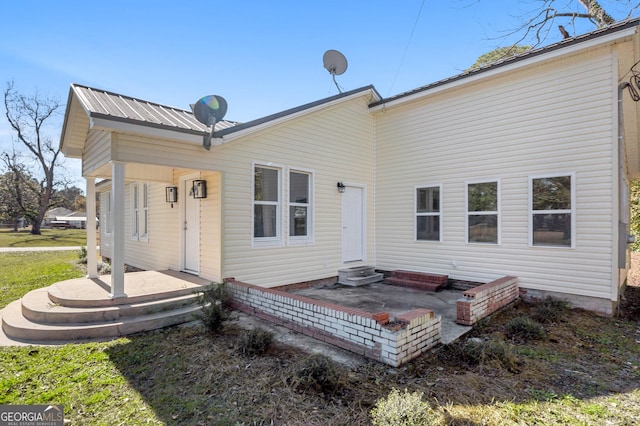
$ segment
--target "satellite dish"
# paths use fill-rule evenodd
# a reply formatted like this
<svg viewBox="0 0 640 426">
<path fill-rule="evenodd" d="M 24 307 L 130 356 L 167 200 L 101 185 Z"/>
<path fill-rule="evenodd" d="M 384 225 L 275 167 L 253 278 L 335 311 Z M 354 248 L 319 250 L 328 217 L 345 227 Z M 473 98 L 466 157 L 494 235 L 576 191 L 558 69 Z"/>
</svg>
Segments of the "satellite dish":
<svg viewBox="0 0 640 426">
<path fill-rule="evenodd" d="M 348 66 L 347 60 L 345 56 L 340 52 L 336 50 L 327 50 L 323 56 L 323 61 L 324 67 L 332 76 L 334 83 L 338 89 L 341 94 L 342 92 L 341 88 L 336 81 L 335 76 L 338 75 L 342 75 L 346 70 Z"/>
<path fill-rule="evenodd" d="M 348 65 L 346 57 L 340 52 L 336 50 L 327 50 L 323 56 L 323 61 L 325 69 L 333 75 L 339 75 L 343 74 L 346 70 Z"/>
<path fill-rule="evenodd" d="M 210 150 L 211 144 L 216 122 L 222 120 L 227 111 L 227 102 L 223 97 L 215 95 L 209 95 L 201 98 L 194 104 L 191 105 L 194 116 L 200 122 L 211 128 L 209 132 L 204 134 L 203 143 L 203 147 L 208 150 Z"/>
</svg>

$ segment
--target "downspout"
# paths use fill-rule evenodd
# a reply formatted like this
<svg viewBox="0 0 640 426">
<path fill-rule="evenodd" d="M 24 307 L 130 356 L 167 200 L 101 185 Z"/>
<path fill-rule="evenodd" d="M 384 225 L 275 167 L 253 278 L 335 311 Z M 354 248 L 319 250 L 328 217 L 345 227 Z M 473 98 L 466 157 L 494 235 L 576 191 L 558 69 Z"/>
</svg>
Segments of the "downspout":
<svg viewBox="0 0 640 426">
<path fill-rule="evenodd" d="M 618 232 L 617 247 L 618 245 L 617 266 L 615 276 L 615 284 L 613 287 L 612 300 L 616 305 L 616 310 L 619 301 L 620 269 L 626 269 L 629 238 L 628 224 L 622 221 L 622 208 L 625 204 L 623 199 L 624 193 L 623 189 L 624 173 L 624 129 L 623 120 L 624 116 L 623 111 L 623 91 L 630 86 L 630 82 L 623 82 L 618 85 L 618 132 L 617 139 L 618 161 L 617 167 L 618 205 Z"/>
<path fill-rule="evenodd" d="M 375 114 L 373 116 L 373 198 L 372 202 L 373 206 L 373 263 L 377 268 L 377 220 L 376 222 L 377 214 L 377 146 L 377 118 Z"/>
</svg>

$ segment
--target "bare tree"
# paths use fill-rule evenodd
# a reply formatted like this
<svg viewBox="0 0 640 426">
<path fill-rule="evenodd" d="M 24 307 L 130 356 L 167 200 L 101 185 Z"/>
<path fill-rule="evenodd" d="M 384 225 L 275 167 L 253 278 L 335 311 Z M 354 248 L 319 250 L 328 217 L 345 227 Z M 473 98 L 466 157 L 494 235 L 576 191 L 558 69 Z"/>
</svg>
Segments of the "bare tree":
<svg viewBox="0 0 640 426">
<path fill-rule="evenodd" d="M 594 29 L 605 27 L 614 23 L 619 20 L 623 20 L 634 16 L 640 7 L 640 2 L 634 1 L 621 1 L 573 0 L 558 2 L 554 0 L 540 0 L 534 10 L 529 14 L 522 17 L 522 25 L 513 30 L 508 31 L 508 35 L 516 35 L 520 38 L 513 45 L 521 44 L 525 42 L 535 47 L 543 44 L 556 24 L 563 39 L 576 35 L 576 21 L 585 21 L 590 23 Z M 618 17 L 614 17 L 613 9 Z M 606 8 L 600 4 L 606 4 Z"/>
<path fill-rule="evenodd" d="M 55 168 L 61 160 L 59 146 L 54 146 L 53 140 L 45 134 L 45 127 L 58 112 L 61 105 L 57 100 L 41 97 L 37 92 L 31 96 L 26 96 L 16 91 L 13 82 L 8 82 L 4 95 L 5 115 L 10 125 L 17 135 L 17 139 L 28 152 L 33 159 L 38 165 L 42 176 L 37 185 L 28 186 L 37 196 L 38 203 L 37 211 L 24 215 L 32 222 L 31 234 L 41 234 L 40 227 L 46 212 L 51 206 L 52 197 L 56 183 L 54 179 Z M 15 172 L 21 165 L 16 161 L 16 157 L 5 153 L 4 159 L 11 172 Z"/>
<path fill-rule="evenodd" d="M 560 2 L 556 0 L 538 0 L 527 3 L 536 4 L 530 12 L 519 17 L 521 23 L 514 29 L 503 31 L 502 39 L 515 37 L 516 41 L 505 47 L 499 47 L 479 57 L 476 61 L 468 70 L 479 68 L 513 57 L 539 47 L 546 42 L 556 24 L 562 40 L 575 36 L 581 31 L 586 31 L 584 26 L 579 26 L 578 21 L 587 22 L 591 29 L 603 28 L 618 21 L 614 16 L 618 17 L 623 20 L 636 15 L 640 6 L 640 1 L 624 0 L 564 0 Z M 606 9 L 601 4 L 606 4 Z"/>
</svg>

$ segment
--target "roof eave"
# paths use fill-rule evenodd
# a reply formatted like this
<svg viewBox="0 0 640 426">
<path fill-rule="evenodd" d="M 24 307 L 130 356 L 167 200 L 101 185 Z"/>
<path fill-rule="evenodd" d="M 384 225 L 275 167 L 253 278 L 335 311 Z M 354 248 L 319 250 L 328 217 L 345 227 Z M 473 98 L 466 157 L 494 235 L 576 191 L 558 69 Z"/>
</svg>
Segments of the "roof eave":
<svg viewBox="0 0 640 426">
<path fill-rule="evenodd" d="M 221 138 L 225 142 L 256 132 L 260 130 L 313 112 L 330 106 L 369 94 L 376 102 L 382 98 L 377 91 L 372 85 L 363 87 L 299 106 L 235 126 L 230 128 L 215 132 L 214 137 Z"/>
<path fill-rule="evenodd" d="M 595 46 L 612 42 L 636 34 L 640 20 L 634 19 L 622 25 L 613 32 L 595 35 L 589 34 L 580 39 L 557 43 L 549 47 L 543 48 L 488 67 L 460 74 L 386 99 L 382 99 L 370 105 L 371 112 L 376 112 L 397 105 L 409 102 L 447 90 L 505 73 L 533 64 L 569 54 Z"/>
</svg>

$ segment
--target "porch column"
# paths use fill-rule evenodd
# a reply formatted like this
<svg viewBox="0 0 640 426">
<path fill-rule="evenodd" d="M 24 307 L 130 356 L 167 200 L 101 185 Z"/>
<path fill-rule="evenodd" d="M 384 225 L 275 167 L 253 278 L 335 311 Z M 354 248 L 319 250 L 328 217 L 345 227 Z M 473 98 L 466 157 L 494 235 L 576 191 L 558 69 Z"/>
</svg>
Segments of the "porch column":
<svg viewBox="0 0 640 426">
<path fill-rule="evenodd" d="M 124 224 L 125 210 L 125 163 L 113 161 L 112 164 L 112 189 L 111 194 L 112 200 L 112 235 L 111 298 L 126 297 L 124 290 L 124 254 L 125 246 L 124 242 L 125 234 Z"/>
<path fill-rule="evenodd" d="M 96 207 L 95 184 L 95 178 L 91 177 L 86 177 L 86 221 L 87 247 L 87 278 L 98 278 L 97 267 L 97 252 L 96 248 L 97 244 L 96 237 Z"/>
</svg>

